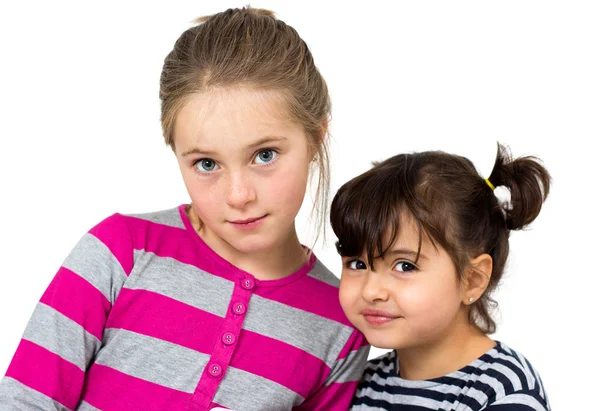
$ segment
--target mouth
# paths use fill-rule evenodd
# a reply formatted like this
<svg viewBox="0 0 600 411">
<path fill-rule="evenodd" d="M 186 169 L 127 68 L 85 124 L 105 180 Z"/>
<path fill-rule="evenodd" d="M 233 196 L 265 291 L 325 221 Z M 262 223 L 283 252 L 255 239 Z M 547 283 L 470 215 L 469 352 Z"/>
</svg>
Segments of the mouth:
<svg viewBox="0 0 600 411">
<path fill-rule="evenodd" d="M 258 217 L 241 220 L 227 221 L 230 223 L 235 227 L 239 229 L 246 230 L 254 228 L 261 224 L 268 215 L 269 214 L 265 214 L 265 215 Z"/>
<path fill-rule="evenodd" d="M 401 316 L 394 315 L 390 313 L 380 310 L 369 309 L 361 310 L 361 314 L 369 324 L 377 326 L 378 325 L 384 325 L 394 320 L 401 318 Z"/>
</svg>

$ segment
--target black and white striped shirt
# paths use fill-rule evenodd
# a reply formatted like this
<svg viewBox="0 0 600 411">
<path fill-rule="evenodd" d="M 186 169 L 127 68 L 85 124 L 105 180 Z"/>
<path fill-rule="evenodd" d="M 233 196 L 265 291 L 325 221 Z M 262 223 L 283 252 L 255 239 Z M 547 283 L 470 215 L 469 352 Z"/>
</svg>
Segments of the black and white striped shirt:
<svg viewBox="0 0 600 411">
<path fill-rule="evenodd" d="M 356 392 L 351 410 L 368 410 L 372 411 L 395 410 L 417 411 L 438 410 L 472 411 L 485 409 L 491 411 L 550 411 L 550 406 L 539 375 L 524 356 L 497 341 L 498 345 L 465 367 L 442 377 L 423 381 L 406 380 L 399 377 L 396 352 L 392 351 L 369 362 Z"/>
</svg>

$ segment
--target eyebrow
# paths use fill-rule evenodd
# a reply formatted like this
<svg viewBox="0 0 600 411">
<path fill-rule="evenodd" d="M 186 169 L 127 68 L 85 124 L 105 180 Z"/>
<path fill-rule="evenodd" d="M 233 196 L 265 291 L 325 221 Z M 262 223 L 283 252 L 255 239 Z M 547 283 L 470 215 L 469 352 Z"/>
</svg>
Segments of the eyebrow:
<svg viewBox="0 0 600 411">
<path fill-rule="evenodd" d="M 390 250 L 387 252 L 391 255 L 403 255 L 410 256 L 415 258 L 419 257 L 419 259 L 423 259 L 428 260 L 427 256 L 422 253 L 418 254 L 418 253 L 412 250 L 404 249 L 392 249 L 394 250 Z"/>
<path fill-rule="evenodd" d="M 262 138 L 246 147 L 246 150 L 250 151 L 258 147 L 267 143 L 283 142 L 287 142 L 289 138 L 282 136 L 266 136 Z M 208 150 L 198 148 L 194 148 L 187 151 L 182 154 L 182 158 L 183 157 L 193 154 L 214 155 L 216 154 L 216 152 Z"/>
</svg>

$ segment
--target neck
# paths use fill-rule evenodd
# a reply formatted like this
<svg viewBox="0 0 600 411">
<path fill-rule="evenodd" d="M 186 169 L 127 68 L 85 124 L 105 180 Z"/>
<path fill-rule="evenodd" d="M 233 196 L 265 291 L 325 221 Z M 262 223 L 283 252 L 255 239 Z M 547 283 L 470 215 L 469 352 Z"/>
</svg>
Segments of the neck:
<svg viewBox="0 0 600 411">
<path fill-rule="evenodd" d="M 299 270 L 308 260 L 310 252 L 301 245 L 296 232 L 294 223 L 290 228 L 287 235 L 273 247 L 268 249 L 249 253 L 239 251 L 228 243 L 217 236 L 201 224 L 200 220 L 191 207 L 188 214 L 193 227 L 206 244 L 224 259 L 236 267 L 253 274 L 259 280 L 274 280 L 283 278 Z"/>
<path fill-rule="evenodd" d="M 293 224 L 287 236 L 274 247 L 271 249 L 249 253 L 240 252 L 232 247 L 228 247 L 231 251 L 228 255 L 226 259 L 231 263 L 237 267 L 252 274 L 257 278 L 261 280 L 275 280 L 280 279 L 292 274 L 301 268 L 307 262 L 310 255 L 309 251 L 302 246 L 298 237 Z"/>
<path fill-rule="evenodd" d="M 403 379 L 412 380 L 424 380 L 437 378 L 458 370 L 466 366 L 494 347 L 496 343 L 486 335 L 477 327 L 466 320 L 454 325 L 450 331 L 444 336 L 435 341 L 413 347 L 396 350 L 400 364 L 399 374 Z"/>
</svg>

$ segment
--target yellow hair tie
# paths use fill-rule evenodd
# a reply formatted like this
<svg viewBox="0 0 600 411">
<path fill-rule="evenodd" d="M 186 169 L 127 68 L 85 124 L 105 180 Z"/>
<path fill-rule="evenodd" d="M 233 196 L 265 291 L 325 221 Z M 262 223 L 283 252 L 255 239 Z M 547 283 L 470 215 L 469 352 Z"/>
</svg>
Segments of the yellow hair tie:
<svg viewBox="0 0 600 411">
<path fill-rule="evenodd" d="M 495 189 L 495 188 L 493 184 L 488 180 L 490 179 L 485 178 L 487 179 L 484 179 L 487 184 L 492 190 L 493 192 Z"/>
</svg>

